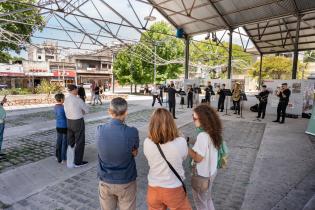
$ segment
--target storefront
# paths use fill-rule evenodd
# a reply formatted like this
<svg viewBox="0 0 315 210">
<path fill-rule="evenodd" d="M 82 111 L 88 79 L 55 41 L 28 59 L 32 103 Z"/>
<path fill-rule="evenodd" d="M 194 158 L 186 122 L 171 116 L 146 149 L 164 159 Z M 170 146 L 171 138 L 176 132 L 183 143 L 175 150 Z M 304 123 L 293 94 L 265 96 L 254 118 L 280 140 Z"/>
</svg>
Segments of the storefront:
<svg viewBox="0 0 315 210">
<path fill-rule="evenodd" d="M 76 75 L 77 75 L 75 70 L 62 70 L 54 69 L 56 70 L 52 70 L 53 76 L 52 82 L 57 82 L 65 85 L 66 87 L 69 84 L 76 84 Z"/>
<path fill-rule="evenodd" d="M 25 79 L 25 74 L 23 73 L 23 69 L 22 65 L 12 64 L 0 64 L 0 87 L 3 88 L 23 88 L 27 87 L 27 79 Z"/>
<path fill-rule="evenodd" d="M 40 85 L 42 80 L 46 80 L 50 81 L 53 77 L 53 72 L 52 74 L 49 68 L 49 63 L 47 62 L 39 62 L 27 61 L 23 61 L 23 67 L 25 75 L 29 82 L 28 85 L 29 88 L 34 87 L 38 87 L 36 86 Z"/>
<path fill-rule="evenodd" d="M 112 74 L 106 73 L 101 73 L 97 72 L 93 73 L 88 72 L 78 71 L 77 74 L 77 79 L 79 84 L 82 83 L 92 83 L 90 82 L 94 81 L 101 86 L 108 84 L 110 84 L 112 80 Z"/>
</svg>

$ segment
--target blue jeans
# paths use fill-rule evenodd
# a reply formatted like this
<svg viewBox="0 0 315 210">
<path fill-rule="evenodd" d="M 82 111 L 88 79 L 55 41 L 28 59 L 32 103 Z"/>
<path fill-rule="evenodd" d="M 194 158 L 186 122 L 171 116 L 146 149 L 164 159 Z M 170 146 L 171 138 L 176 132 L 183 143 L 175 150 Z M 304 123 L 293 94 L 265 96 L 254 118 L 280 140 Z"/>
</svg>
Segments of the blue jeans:
<svg viewBox="0 0 315 210">
<path fill-rule="evenodd" d="M 66 157 L 67 149 L 67 134 L 65 133 L 57 132 L 57 137 L 56 152 L 56 156 L 59 162 L 60 162 L 67 159 Z"/>
<path fill-rule="evenodd" d="M 1 151 L 3 139 L 3 137 L 5 125 L 4 123 L 0 123 L 0 151 Z"/>
</svg>

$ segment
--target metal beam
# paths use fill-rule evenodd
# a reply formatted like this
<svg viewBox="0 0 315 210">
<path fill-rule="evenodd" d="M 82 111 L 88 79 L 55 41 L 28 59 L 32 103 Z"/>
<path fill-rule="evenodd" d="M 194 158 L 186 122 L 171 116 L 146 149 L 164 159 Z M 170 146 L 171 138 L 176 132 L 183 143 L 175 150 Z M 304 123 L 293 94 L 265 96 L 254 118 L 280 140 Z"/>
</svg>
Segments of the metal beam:
<svg viewBox="0 0 315 210">
<path fill-rule="evenodd" d="M 247 30 L 248 29 L 244 26 L 243 28 L 248 37 L 250 38 L 256 49 L 260 54 L 262 54 L 259 47 L 258 46 L 255 42 L 254 39 Z"/>
<path fill-rule="evenodd" d="M 230 25 L 218 9 L 215 5 L 211 0 L 209 0 L 209 2 L 212 7 L 216 12 L 220 18 L 224 23 L 229 30 L 231 27 Z"/>
<path fill-rule="evenodd" d="M 190 49 L 189 48 L 190 43 L 190 39 L 187 35 L 185 38 L 185 79 L 188 79 L 189 77 L 189 53 Z"/>
<path fill-rule="evenodd" d="M 292 79 L 296 79 L 298 66 L 298 52 L 299 38 L 300 24 L 301 20 L 301 16 L 298 16 L 297 19 L 296 36 L 295 38 L 294 49 L 293 66 L 292 71 Z"/>
<path fill-rule="evenodd" d="M 228 79 L 231 79 L 232 73 L 232 50 L 233 34 L 233 29 L 230 29 L 229 32 L 229 42 L 228 57 Z"/>
<path fill-rule="evenodd" d="M 259 90 L 261 88 L 262 82 L 262 72 L 263 58 L 263 54 L 261 54 L 260 56 L 260 60 L 259 75 Z"/>
</svg>

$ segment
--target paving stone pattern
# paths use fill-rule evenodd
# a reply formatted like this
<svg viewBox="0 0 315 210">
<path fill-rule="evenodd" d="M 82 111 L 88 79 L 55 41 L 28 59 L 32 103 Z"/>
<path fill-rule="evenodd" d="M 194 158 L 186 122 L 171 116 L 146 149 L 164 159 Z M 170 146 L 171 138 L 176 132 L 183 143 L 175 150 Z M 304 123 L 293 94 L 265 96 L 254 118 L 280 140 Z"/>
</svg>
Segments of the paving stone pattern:
<svg viewBox="0 0 315 210">
<path fill-rule="evenodd" d="M 256 123 L 224 121 L 224 138 L 230 150 L 230 157 L 227 169 L 220 169 L 214 183 L 213 192 L 215 206 L 217 210 L 239 209 L 243 201 L 246 189 L 260 144 L 265 125 Z M 45 190 L 17 203 L 6 210 L 17 210 L 22 208 L 26 210 L 36 210 L 49 209 L 54 210 L 61 209 L 68 210 L 76 209 L 80 210 L 99 209 L 98 191 L 97 190 L 98 182 L 96 176 L 96 166 L 91 169 L 78 175 L 72 177 L 54 186 L 46 188 Z M 142 150 L 142 145 L 136 159 L 138 172 L 138 178 L 137 182 L 138 186 L 137 197 L 137 209 L 142 210 L 147 209 L 146 202 L 147 175 L 149 169 Z M 191 191 L 191 187 L 189 183 L 190 178 L 190 160 L 186 160 L 184 164 L 186 175 L 186 182 L 188 190 L 188 196 L 192 202 Z M 182 133 L 186 136 L 190 136 L 194 133 L 195 129 L 193 124 L 189 124 L 181 128 Z M 143 141 L 146 135 L 146 132 L 140 132 L 140 137 Z M 248 129 L 243 129 L 245 127 Z"/>
<path fill-rule="evenodd" d="M 18 115 L 10 116 L 7 117 L 6 122 L 6 126 L 7 128 L 21 126 L 32 123 L 40 122 L 44 122 L 50 120 L 54 120 L 55 118 L 53 110 L 53 108 L 50 109 L 52 110 L 37 112 L 31 113 Z M 89 105 L 89 113 L 95 113 L 107 110 L 109 107 L 109 103 L 106 103 L 102 105 L 97 105 L 93 106 Z M 131 104 L 128 108 L 136 106 Z"/>
<path fill-rule="evenodd" d="M 54 128 L 50 130 L 44 131 L 22 137 L 14 138 L 5 138 L 3 145 L 3 151 L 7 156 L 0 158 L 0 173 L 17 167 L 25 164 L 32 163 L 50 156 L 54 156 L 55 152 L 56 132 Z M 143 126 L 148 123 L 149 118 L 153 111 L 152 109 L 146 109 L 144 110 L 130 113 L 126 121 L 128 125 L 134 126 L 138 128 Z M 105 123 L 108 119 L 102 120 L 97 120 L 86 123 L 86 145 L 93 143 L 95 139 L 95 132 L 96 126 L 102 123 Z M 183 111 L 178 111 L 177 114 L 183 113 Z"/>
</svg>

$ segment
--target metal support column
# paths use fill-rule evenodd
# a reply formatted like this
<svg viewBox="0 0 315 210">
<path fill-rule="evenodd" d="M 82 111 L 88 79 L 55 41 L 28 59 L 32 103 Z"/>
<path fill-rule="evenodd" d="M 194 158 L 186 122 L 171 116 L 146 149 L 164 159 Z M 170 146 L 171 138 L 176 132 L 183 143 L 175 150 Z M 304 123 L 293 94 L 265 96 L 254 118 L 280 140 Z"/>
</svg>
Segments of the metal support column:
<svg viewBox="0 0 315 210">
<path fill-rule="evenodd" d="M 233 29 L 230 29 L 229 32 L 229 42 L 228 57 L 228 79 L 231 79 L 232 67 L 232 49 L 233 33 Z"/>
<path fill-rule="evenodd" d="M 114 63 L 116 56 L 115 52 L 113 52 L 112 59 L 112 66 L 111 64 L 112 70 L 112 83 L 111 85 L 112 91 L 113 94 L 115 90 L 115 83 L 114 68 Z"/>
<path fill-rule="evenodd" d="M 190 39 L 187 35 L 185 38 L 185 79 L 188 79 L 189 77 L 189 49 Z"/>
<path fill-rule="evenodd" d="M 156 67 L 157 69 L 156 64 L 156 55 L 157 51 L 156 53 L 157 49 L 156 50 L 157 47 L 155 42 L 154 47 L 154 84 L 156 84 Z"/>
<path fill-rule="evenodd" d="M 296 36 L 295 35 L 294 51 L 293 63 L 292 74 L 292 79 L 296 79 L 298 66 L 298 50 L 299 38 L 300 24 L 301 20 L 301 16 L 298 16 L 297 19 Z"/>
<path fill-rule="evenodd" d="M 259 75 L 259 90 L 260 90 L 262 83 L 262 72 L 263 58 L 263 54 L 260 54 L 260 60 Z"/>
</svg>

